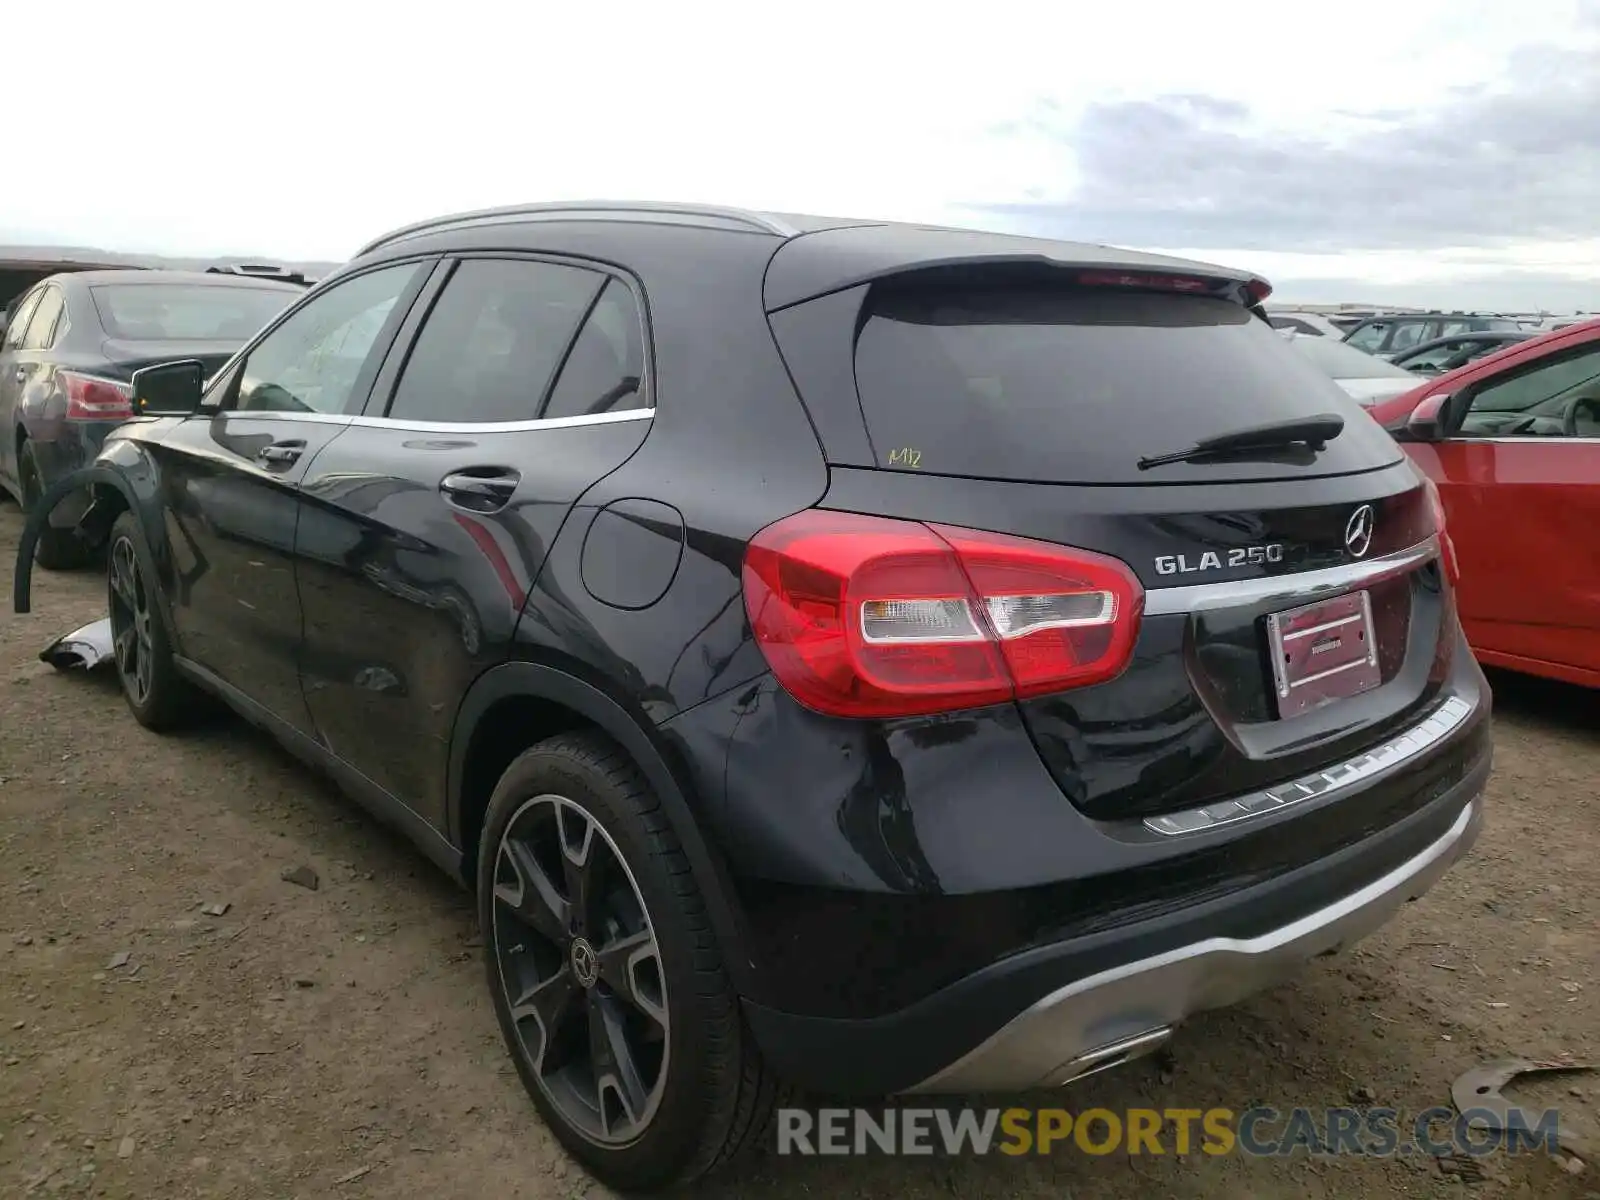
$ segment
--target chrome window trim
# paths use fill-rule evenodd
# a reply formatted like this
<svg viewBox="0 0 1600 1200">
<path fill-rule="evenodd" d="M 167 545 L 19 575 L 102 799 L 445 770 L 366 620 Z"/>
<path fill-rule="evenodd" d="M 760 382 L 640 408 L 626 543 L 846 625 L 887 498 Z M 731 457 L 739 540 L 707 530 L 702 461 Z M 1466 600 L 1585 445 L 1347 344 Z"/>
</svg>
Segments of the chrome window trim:
<svg viewBox="0 0 1600 1200">
<path fill-rule="evenodd" d="M 656 410 L 652 407 L 619 412 L 505 422 L 429 422 L 350 414 L 227 409 L 196 414 L 208 419 L 236 417 L 247 419 L 271 419 L 433 433 L 472 434 L 532 431 L 653 419 Z"/>
<path fill-rule="evenodd" d="M 1431 535 L 1425 541 L 1387 555 L 1328 568 L 1253 579 L 1147 589 L 1143 611 L 1148 615 L 1188 614 L 1228 607 L 1272 603 L 1288 606 L 1360 587 L 1365 587 L 1407 573 L 1441 556 L 1438 537 Z"/>
<path fill-rule="evenodd" d="M 1207 832 L 1237 822 L 1282 811 L 1312 799 L 1321 798 L 1368 779 L 1420 755 L 1438 744 L 1466 722 L 1477 706 L 1460 697 L 1452 696 L 1439 705 L 1428 717 L 1404 733 L 1330 768 L 1244 796 L 1220 800 L 1202 807 L 1146 818 L 1142 824 L 1151 832 L 1169 837 Z"/>
</svg>

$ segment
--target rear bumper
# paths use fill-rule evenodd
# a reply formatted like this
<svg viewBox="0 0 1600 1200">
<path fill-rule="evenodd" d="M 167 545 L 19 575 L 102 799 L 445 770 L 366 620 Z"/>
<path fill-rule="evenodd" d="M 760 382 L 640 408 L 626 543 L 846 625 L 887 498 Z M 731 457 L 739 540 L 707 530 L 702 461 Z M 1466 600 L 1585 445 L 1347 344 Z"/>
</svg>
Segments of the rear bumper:
<svg viewBox="0 0 1600 1200">
<path fill-rule="evenodd" d="M 1481 799 L 1469 802 L 1444 835 L 1419 854 L 1362 889 L 1300 919 L 1253 938 L 1212 937 L 1066 985 L 1037 1002 L 965 1056 L 912 1089 L 920 1091 L 982 1091 L 1054 1086 L 1155 1049 L 1174 1026 L 1192 1015 L 1236 1003 L 1295 974 L 1309 960 L 1341 949 L 1385 924 L 1403 904 L 1423 894 L 1473 845 L 1481 823 Z"/>
<path fill-rule="evenodd" d="M 967 976 L 900 1011 L 872 1018 L 845 1019 L 798 1015 L 747 1001 L 746 1012 L 752 1031 L 774 1067 L 802 1086 L 834 1094 L 1017 1090 L 1052 1085 L 1155 1048 L 1172 1026 L 1195 1014 L 1236 1002 L 1292 974 L 1308 960 L 1350 944 L 1385 923 L 1405 902 L 1422 894 L 1472 846 L 1478 832 L 1491 754 L 1487 744 L 1460 781 L 1407 818 L 1298 870 L 1179 910 L 1024 951 Z M 1262 913 L 1291 914 L 1279 925 L 1263 925 Z"/>
</svg>

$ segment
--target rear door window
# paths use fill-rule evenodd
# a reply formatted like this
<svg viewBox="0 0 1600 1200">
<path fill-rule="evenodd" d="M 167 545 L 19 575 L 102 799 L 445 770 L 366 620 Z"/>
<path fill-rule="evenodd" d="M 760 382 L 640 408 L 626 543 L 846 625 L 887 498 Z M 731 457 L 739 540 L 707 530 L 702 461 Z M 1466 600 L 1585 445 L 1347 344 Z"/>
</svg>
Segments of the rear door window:
<svg viewBox="0 0 1600 1200">
<path fill-rule="evenodd" d="M 0 350 L 14 350 L 20 348 L 33 313 L 41 299 L 45 289 L 41 289 L 24 298 L 13 312 L 5 333 L 3 344 L 0 344 Z"/>
<path fill-rule="evenodd" d="M 45 289 L 29 323 L 20 348 L 27 350 L 47 350 L 53 345 L 57 327 L 64 307 L 62 295 L 59 288 L 52 286 Z"/>
<path fill-rule="evenodd" d="M 620 280 L 613 279 L 605 285 L 567 357 L 542 417 L 559 418 L 600 415 L 644 407 L 642 321 L 632 293 Z"/>
<path fill-rule="evenodd" d="M 533 260 L 472 259 L 461 262 L 449 279 L 413 344 L 386 415 L 392 419 L 471 424 L 535 420 L 551 381 L 607 277 L 593 270 Z"/>
<path fill-rule="evenodd" d="M 870 439 L 880 467 L 989 478 L 1092 483 L 1162 483 L 1307 476 L 1376 467 L 1398 459 L 1397 447 L 1336 385 L 1268 324 L 1231 301 L 1186 295 L 1038 285 L 991 287 L 879 284 L 869 297 L 856 348 L 857 385 Z M 1138 459 L 1183 449 L 1207 437 L 1332 411 L 1347 417 L 1347 429 L 1318 455 L 1275 455 L 1275 461 L 1215 460 L 1140 471 Z"/>
<path fill-rule="evenodd" d="M 1370 352 L 1375 352 L 1380 348 L 1390 328 L 1390 324 L 1383 322 L 1372 322 L 1359 327 L 1346 339 L 1348 343 L 1360 349 Z"/>
<path fill-rule="evenodd" d="M 1429 331 L 1433 326 L 1423 322 L 1406 322 L 1398 324 L 1384 349 L 1390 353 L 1396 353 L 1419 345 L 1433 336 Z"/>
</svg>

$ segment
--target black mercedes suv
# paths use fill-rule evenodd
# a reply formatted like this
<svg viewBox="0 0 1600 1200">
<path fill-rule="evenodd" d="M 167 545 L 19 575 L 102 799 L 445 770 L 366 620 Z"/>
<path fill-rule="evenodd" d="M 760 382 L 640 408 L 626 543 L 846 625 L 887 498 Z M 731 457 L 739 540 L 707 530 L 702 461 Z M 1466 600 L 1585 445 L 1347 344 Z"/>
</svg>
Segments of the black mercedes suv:
<svg viewBox="0 0 1600 1200">
<path fill-rule="evenodd" d="M 434 220 L 387 235 L 311 290 L 204 384 L 198 362 L 149 367 L 132 384 L 138 411 L 73 484 L 94 492 L 76 536 L 106 545 L 117 666 L 132 714 L 150 728 L 172 729 L 218 698 L 312 761 L 476 891 L 490 989 L 507 1044 L 535 1105 L 568 1149 L 609 1185 L 644 1190 L 706 1173 L 752 1140 L 790 1087 L 859 1095 L 1049 1088 L 1155 1049 L 1189 1015 L 1234 1001 L 1370 931 L 1432 884 L 1475 838 L 1490 760 L 1489 691 L 1457 628 L 1452 552 L 1436 496 L 1383 431 L 1274 332 L 1259 307 L 1268 285 L 1247 273 L 1114 249 L 948 229 L 675 206 L 601 204 L 512 207 Z"/>
</svg>

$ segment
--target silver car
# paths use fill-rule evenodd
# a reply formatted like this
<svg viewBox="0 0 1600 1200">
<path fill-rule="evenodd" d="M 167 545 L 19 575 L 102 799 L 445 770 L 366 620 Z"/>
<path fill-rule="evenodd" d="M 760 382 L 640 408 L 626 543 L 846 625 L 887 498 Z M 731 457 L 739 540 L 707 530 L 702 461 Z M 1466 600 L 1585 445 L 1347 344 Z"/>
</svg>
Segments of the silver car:
<svg viewBox="0 0 1600 1200">
<path fill-rule="evenodd" d="M 1369 407 L 1413 389 L 1424 381 L 1424 377 L 1344 343 L 1324 337 L 1304 336 L 1286 331 L 1285 338 L 1317 368 L 1329 376 L 1349 395 L 1364 407 Z"/>
</svg>

